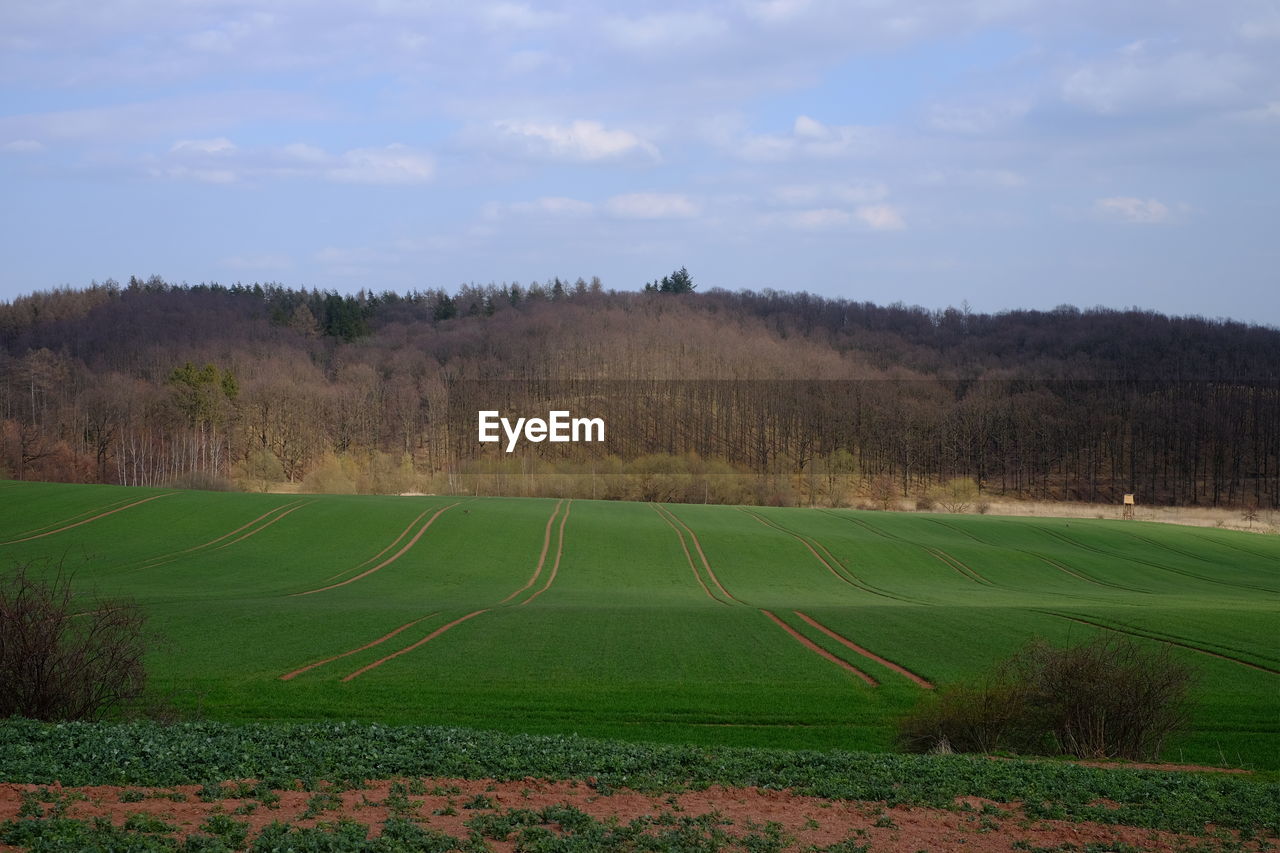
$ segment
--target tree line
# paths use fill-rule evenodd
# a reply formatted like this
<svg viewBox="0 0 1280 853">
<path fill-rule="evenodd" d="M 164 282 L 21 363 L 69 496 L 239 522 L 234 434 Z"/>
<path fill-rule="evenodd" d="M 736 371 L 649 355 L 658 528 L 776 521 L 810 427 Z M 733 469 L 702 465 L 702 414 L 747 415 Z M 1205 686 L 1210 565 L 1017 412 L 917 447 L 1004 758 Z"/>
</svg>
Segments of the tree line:
<svg viewBox="0 0 1280 853">
<path fill-rule="evenodd" d="M 960 477 L 998 496 L 1107 501 L 1135 492 L 1142 503 L 1280 507 L 1280 330 L 1237 322 L 1103 309 L 977 313 L 826 298 L 806 293 L 698 290 L 683 267 L 637 291 L 606 290 L 597 278 L 465 285 L 454 290 L 341 294 L 275 284 L 172 284 L 155 277 L 34 293 L 0 305 L 0 474 L 22 479 L 267 488 L 283 482 L 326 491 L 457 491 L 765 503 L 852 503 L 887 487 L 904 499 Z M 604 445 L 525 444 L 512 456 L 474 439 L 478 407 L 540 417 L 553 407 L 607 420 Z"/>
</svg>

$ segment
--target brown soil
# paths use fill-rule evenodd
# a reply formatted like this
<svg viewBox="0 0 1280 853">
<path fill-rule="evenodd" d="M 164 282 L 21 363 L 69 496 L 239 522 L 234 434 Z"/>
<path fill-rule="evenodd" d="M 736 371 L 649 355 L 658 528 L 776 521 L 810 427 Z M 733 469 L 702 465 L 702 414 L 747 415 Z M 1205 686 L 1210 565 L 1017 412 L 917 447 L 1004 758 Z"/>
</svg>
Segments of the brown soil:
<svg viewBox="0 0 1280 853">
<path fill-rule="evenodd" d="M 544 534 L 544 543 L 534 571 L 532 575 L 525 585 L 512 593 L 500 603 L 505 603 L 531 587 L 536 582 L 542 571 L 550 545 L 552 527 L 564 501 L 559 500 L 547 522 Z"/>
<path fill-rule="evenodd" d="M 563 553 L 565 527 L 572 508 L 572 498 L 566 505 L 558 530 L 558 537 L 557 550 L 553 564 L 546 583 L 521 603 L 521 606 L 526 605 L 550 588 L 556 577 Z"/>
<path fill-rule="evenodd" d="M 712 595 L 697 569 L 687 545 L 682 531 L 676 525 L 660 508 L 657 504 L 650 504 L 664 522 L 676 532 L 687 562 L 697 581 L 707 597 L 720 603 L 724 603 Z"/>
<path fill-rule="evenodd" d="M 281 676 L 280 680 L 290 680 L 310 670 L 342 658 L 379 645 L 414 625 L 438 614 L 434 613 L 419 618 L 403 625 L 375 640 L 362 646 L 305 666 Z"/>
<path fill-rule="evenodd" d="M 348 572 L 356 571 L 373 562 L 379 559 L 388 551 L 399 543 L 427 513 L 431 511 L 429 507 L 412 520 L 401 533 L 395 539 L 376 554 L 353 567 L 349 569 L 345 569 L 325 579 L 327 581 L 335 580 Z"/>
<path fill-rule="evenodd" d="M 1152 851 L 1213 848 L 1211 839 L 1107 824 L 1028 819 L 1019 804 L 996 803 L 976 797 L 959 798 L 952 809 L 893 806 L 875 802 L 829 800 L 773 790 L 713 787 L 708 790 L 675 794 L 648 794 L 622 789 L 603 795 L 588 782 L 551 782 L 532 779 L 510 782 L 479 780 L 425 779 L 423 795 L 408 795 L 408 811 L 402 805 L 398 813 L 433 829 L 464 839 L 470 834 L 465 822 L 481 814 L 562 805 L 574 807 L 602 821 L 612 817 L 624 824 L 641 817 L 694 818 L 715 813 L 722 831 L 737 838 L 775 823 L 794 842 L 789 849 L 801 850 L 810 845 L 827 846 L 850 838 L 877 851 L 962 850 L 977 853 L 1007 853 L 1015 844 L 1024 849 L 1082 849 L 1089 844 Z M 157 789 L 96 786 L 73 789 L 55 786 L 55 792 L 82 797 L 68 807 L 67 816 L 84 820 L 103 815 L 119 826 L 132 814 L 152 816 L 177 826 L 182 835 L 199 832 L 199 824 L 219 812 L 249 824 L 251 837 L 276 820 L 299 826 L 332 823 L 343 817 L 377 828 L 395 812 L 387 802 L 393 782 L 382 780 L 362 789 L 340 792 L 332 806 L 303 819 L 313 792 L 279 791 L 279 803 L 269 806 L 252 799 L 230 799 L 209 803 L 198 801 L 196 786 Z M 0 784 L 0 822 L 17 816 L 23 794 L 41 786 Z M 1233 839 L 1217 839 L 1226 850 L 1259 850 L 1269 839 L 1252 840 L 1235 847 Z M 489 842 L 500 853 L 514 850 L 513 839 Z M 138 802 L 120 802 L 124 791 L 140 792 L 145 798 Z"/>
<path fill-rule="evenodd" d="M 858 654 L 876 662 L 902 675 L 925 689 L 934 689 L 935 685 L 922 677 L 893 662 L 886 659 L 856 644 L 818 622 L 803 612 L 794 611 L 797 616 L 811 626 L 825 634 Z"/>
<path fill-rule="evenodd" d="M 32 535 L 2 543 L 0 545 L 16 544 L 57 534 L 92 522 L 108 516 L 158 499 L 175 495 L 176 491 L 150 497 L 113 509 L 106 511 L 80 521 L 42 533 Z"/>
<path fill-rule="evenodd" d="M 475 611 L 459 618 L 437 629 L 421 639 L 405 647 L 359 669 L 343 678 L 342 682 L 348 682 L 368 671 L 381 665 L 394 658 L 407 653 L 431 641 L 459 624 L 488 611 L 488 608 Z"/>
<path fill-rule="evenodd" d="M 717 588 L 727 597 L 740 604 L 746 604 L 728 592 L 715 574 L 694 531 L 668 508 L 666 513 L 689 533 L 690 538 L 708 575 Z"/>
<path fill-rule="evenodd" d="M 310 501 L 289 509 L 281 513 L 266 523 L 231 541 L 220 546 L 215 550 L 220 550 L 240 542 L 262 531 L 278 522 L 290 514 L 314 502 Z"/>
<path fill-rule="evenodd" d="M 433 523 L 445 512 L 462 502 L 460 501 L 444 507 L 437 511 L 405 545 L 391 557 L 369 569 L 349 579 L 323 587 L 293 594 L 295 596 L 309 595 L 346 585 L 352 583 L 378 571 L 396 561 L 415 545 Z"/>
<path fill-rule="evenodd" d="M 871 676 L 829 652 L 801 634 L 770 611 L 764 609 L 760 611 L 800 643 L 811 651 L 840 666 L 858 677 L 872 687 L 878 686 L 878 682 Z"/>
</svg>

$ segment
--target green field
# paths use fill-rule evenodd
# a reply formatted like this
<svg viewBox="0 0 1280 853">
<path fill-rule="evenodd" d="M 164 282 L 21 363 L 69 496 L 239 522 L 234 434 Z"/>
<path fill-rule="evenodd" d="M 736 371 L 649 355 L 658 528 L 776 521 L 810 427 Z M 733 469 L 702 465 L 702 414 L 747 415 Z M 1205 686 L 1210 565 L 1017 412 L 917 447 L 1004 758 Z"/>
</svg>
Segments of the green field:
<svg viewBox="0 0 1280 853">
<path fill-rule="evenodd" d="M 1129 522 L 495 498 L 254 495 L 0 482 L 0 568 L 27 561 L 74 572 L 77 589 L 139 600 L 162 639 L 149 659 L 152 691 L 190 713 L 226 721 L 351 719 L 672 742 L 876 750 L 891 748 L 893 716 L 912 705 L 927 687 L 976 674 L 1036 634 L 1062 643 L 1113 630 L 1175 645 L 1175 654 L 1198 671 L 1193 729 L 1168 744 L 1168 760 L 1280 768 L 1280 537 Z"/>
</svg>

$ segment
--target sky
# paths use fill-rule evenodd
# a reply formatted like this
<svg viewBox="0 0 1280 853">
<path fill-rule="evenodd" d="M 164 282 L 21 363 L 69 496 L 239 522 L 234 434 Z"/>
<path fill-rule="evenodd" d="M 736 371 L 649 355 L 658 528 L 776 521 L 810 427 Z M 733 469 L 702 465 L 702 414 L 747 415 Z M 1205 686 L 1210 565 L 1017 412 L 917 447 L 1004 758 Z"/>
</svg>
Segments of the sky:
<svg viewBox="0 0 1280 853">
<path fill-rule="evenodd" d="M 356 292 L 599 276 L 607 288 L 632 290 L 683 265 L 699 288 L 805 290 L 827 296 L 988 312 L 1063 305 L 1129 307 L 1280 325 L 1280 0 L 722 0 L 718 2 L 490 2 L 486 0 L 3 0 L 0 23 L 0 301 L 36 290 L 154 274 L 174 282 L 264 282 Z"/>
</svg>

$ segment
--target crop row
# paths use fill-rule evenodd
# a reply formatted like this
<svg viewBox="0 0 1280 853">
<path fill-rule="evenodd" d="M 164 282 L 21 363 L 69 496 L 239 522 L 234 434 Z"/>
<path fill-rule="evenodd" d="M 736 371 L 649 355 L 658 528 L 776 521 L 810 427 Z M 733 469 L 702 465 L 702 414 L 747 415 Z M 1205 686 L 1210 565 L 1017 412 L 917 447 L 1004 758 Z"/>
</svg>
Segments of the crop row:
<svg viewBox="0 0 1280 853">
<path fill-rule="evenodd" d="M 1271 833 L 1280 832 L 1280 784 L 1237 776 L 1081 767 L 1063 762 L 1006 760 L 960 756 L 928 756 L 638 744 L 564 736 L 515 735 L 450 728 L 352 724 L 90 723 L 47 724 L 11 718 L 0 723 L 0 780 L 20 783 L 81 785 L 114 784 L 157 786 L 254 779 L 274 787 L 292 787 L 296 781 L 345 781 L 413 777 L 589 779 L 598 787 L 666 791 L 717 785 L 788 789 L 804 795 L 908 805 L 952 806 L 958 797 L 982 797 L 1001 802 L 1023 802 L 1029 817 L 1087 820 L 1189 832 L 1201 831 L 1205 824 Z"/>
</svg>

